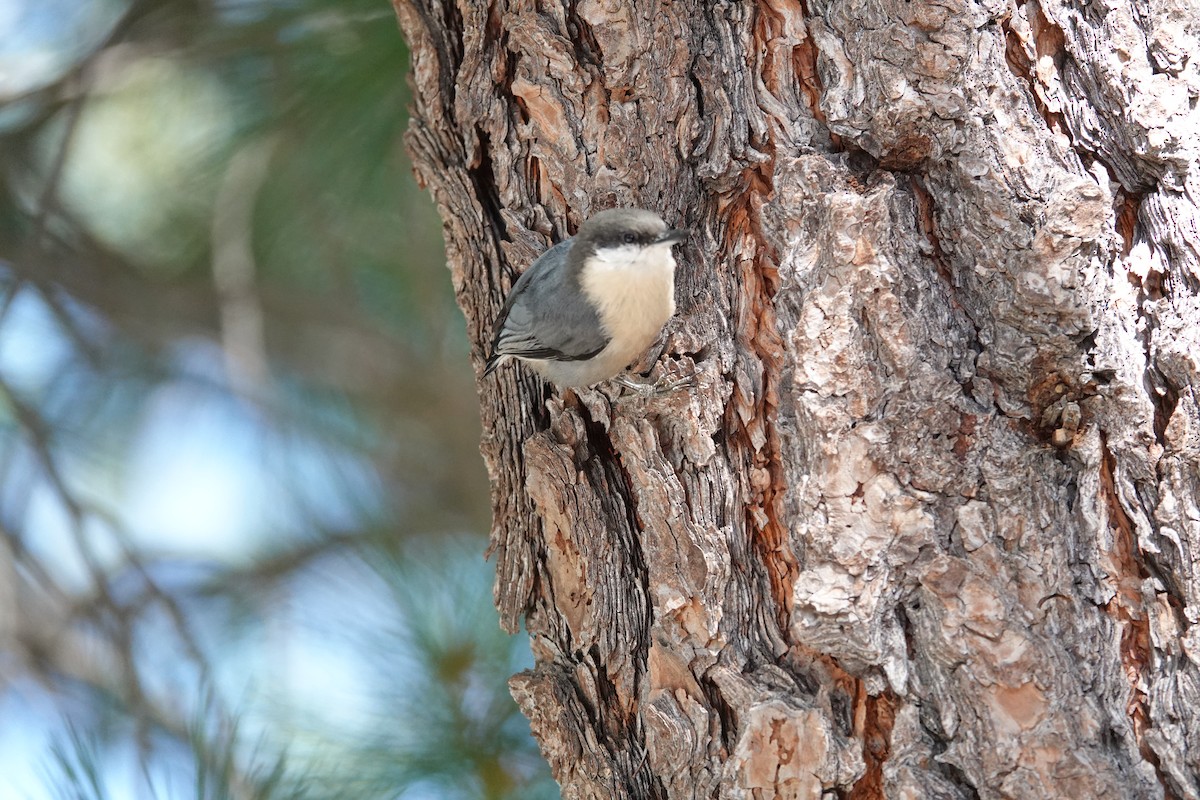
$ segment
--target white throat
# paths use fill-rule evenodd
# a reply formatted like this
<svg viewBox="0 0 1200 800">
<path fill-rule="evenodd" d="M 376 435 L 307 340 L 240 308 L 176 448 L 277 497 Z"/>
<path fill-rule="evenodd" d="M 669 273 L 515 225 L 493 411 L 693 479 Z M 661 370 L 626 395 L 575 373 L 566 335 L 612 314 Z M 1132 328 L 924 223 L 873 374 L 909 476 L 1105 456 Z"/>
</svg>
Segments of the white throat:
<svg viewBox="0 0 1200 800">
<path fill-rule="evenodd" d="M 647 246 L 628 244 L 611 247 L 598 248 L 589 261 L 590 270 L 610 270 L 631 273 L 656 273 L 661 274 L 668 271 L 673 274 L 675 264 L 671 241 Z"/>
</svg>

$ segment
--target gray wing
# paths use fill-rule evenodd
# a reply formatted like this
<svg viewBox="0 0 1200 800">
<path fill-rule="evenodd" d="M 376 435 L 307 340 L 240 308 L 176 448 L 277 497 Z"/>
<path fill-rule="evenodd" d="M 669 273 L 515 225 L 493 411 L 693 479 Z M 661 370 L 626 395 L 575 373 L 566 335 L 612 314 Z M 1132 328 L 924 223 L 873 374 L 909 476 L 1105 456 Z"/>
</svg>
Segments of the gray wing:
<svg viewBox="0 0 1200 800">
<path fill-rule="evenodd" d="M 509 295 L 496 321 L 492 351 L 485 374 L 493 370 L 502 356 L 568 361 L 586 359 L 601 351 L 609 342 L 596 311 L 584 299 L 581 289 L 573 279 L 567 267 L 567 258 L 573 239 L 569 239 L 554 246 L 537 259 L 519 278 Z"/>
</svg>

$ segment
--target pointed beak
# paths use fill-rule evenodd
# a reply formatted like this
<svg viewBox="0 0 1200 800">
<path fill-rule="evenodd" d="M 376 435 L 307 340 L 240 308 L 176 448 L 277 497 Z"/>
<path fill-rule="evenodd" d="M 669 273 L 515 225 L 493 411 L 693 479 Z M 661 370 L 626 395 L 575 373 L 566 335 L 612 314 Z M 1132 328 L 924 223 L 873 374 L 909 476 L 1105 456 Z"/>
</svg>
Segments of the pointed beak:
<svg viewBox="0 0 1200 800">
<path fill-rule="evenodd" d="M 673 244 L 680 243 L 686 240 L 690 234 L 689 229 L 669 229 L 658 237 L 655 244 L 661 244 L 666 243 Z"/>
</svg>

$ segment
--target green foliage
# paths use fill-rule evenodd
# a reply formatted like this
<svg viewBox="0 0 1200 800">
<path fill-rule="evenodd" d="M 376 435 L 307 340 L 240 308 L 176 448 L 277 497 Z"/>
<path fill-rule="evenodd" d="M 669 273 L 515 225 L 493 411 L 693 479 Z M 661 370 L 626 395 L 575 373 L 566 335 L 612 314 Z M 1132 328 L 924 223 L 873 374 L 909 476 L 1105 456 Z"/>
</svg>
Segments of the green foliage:
<svg viewBox="0 0 1200 800">
<path fill-rule="evenodd" d="M 317 800 L 305 781 L 289 777 L 285 758 L 281 755 L 272 758 L 255 751 L 245 758 L 239 751 L 236 725 L 216 731 L 205 730 L 205 721 L 199 718 L 191 727 L 184 758 L 191 763 L 190 787 L 177 795 L 172 795 L 169 781 L 153 781 L 149 772 L 156 766 L 147 762 L 147 792 L 152 798 L 193 797 L 198 800 Z M 48 780 L 59 800 L 109 800 L 121 794 L 111 789 L 102 764 L 113 758 L 111 743 L 107 743 L 99 736 L 82 732 L 76 724 L 67 719 L 62 733 L 55 736 L 50 747 L 50 758 L 46 771 Z"/>
<path fill-rule="evenodd" d="M 98 752 L 99 746 L 95 740 L 84 735 L 72 725 L 68 724 L 65 736 L 58 737 L 51 745 L 53 764 L 49 777 L 57 796 L 63 800 L 108 800 L 109 796 L 98 766 L 100 759 Z"/>
<path fill-rule="evenodd" d="M 372 654 L 373 676 L 379 689 L 374 728 L 350 754 L 337 778 L 337 798 L 386 798 L 413 792 L 418 796 L 453 798 L 535 799 L 557 797 L 557 790 L 529 737 L 528 725 L 505 690 L 507 678 L 530 662 L 526 640 L 507 636 L 498 628 L 491 604 L 491 571 L 479 556 L 474 537 L 459 537 L 449 540 L 411 540 L 397 553 L 379 553 L 368 559 L 389 591 L 391 619 L 369 631 L 361 650 Z"/>
</svg>

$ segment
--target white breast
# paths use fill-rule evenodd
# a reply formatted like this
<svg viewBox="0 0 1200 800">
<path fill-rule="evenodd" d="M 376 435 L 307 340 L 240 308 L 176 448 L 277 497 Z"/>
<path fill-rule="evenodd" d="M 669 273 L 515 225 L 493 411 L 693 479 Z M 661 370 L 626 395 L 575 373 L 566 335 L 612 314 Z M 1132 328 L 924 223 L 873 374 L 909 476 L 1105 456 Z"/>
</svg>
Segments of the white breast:
<svg viewBox="0 0 1200 800">
<path fill-rule="evenodd" d="M 622 368 L 640 356 L 654 340 L 675 311 L 674 288 L 675 263 L 669 242 L 644 248 L 633 245 L 598 250 L 581 276 L 584 292 L 597 308 L 604 328 L 612 340 L 604 353 L 611 359 L 624 360 Z"/>
</svg>

